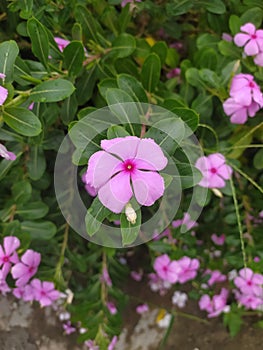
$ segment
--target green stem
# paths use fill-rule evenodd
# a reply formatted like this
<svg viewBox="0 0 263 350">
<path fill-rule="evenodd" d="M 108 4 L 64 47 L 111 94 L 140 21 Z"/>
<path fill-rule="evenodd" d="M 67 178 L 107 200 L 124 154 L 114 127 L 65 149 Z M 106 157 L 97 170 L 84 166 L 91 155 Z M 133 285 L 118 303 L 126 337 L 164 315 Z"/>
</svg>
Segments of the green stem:
<svg viewBox="0 0 263 350">
<path fill-rule="evenodd" d="M 228 151 L 230 151 L 234 149 L 238 149 L 251 148 L 262 148 L 263 146 L 262 144 L 252 144 L 248 145 L 241 145 L 233 146 L 221 149 L 222 152 L 230 150 Z"/>
<path fill-rule="evenodd" d="M 233 164 L 234 163 L 229 162 L 229 163 L 234 170 L 236 171 L 245 178 L 256 188 L 262 193 L 263 193 L 263 188 L 260 186 L 251 178 L 245 173 Z"/>
<path fill-rule="evenodd" d="M 69 231 L 69 225 L 66 221 L 65 227 L 63 241 L 60 254 L 59 260 L 56 266 L 55 274 L 55 278 L 54 276 L 55 281 L 61 282 L 63 280 L 62 273 L 62 267 L 64 263 L 64 259 L 66 247 L 67 247 Z"/>
<path fill-rule="evenodd" d="M 168 338 L 171 332 L 172 328 L 172 327 L 174 323 L 175 316 L 172 313 L 171 319 L 169 325 L 161 342 L 159 346 L 159 350 L 165 349 L 165 346 Z"/>
<path fill-rule="evenodd" d="M 240 215 L 238 205 L 236 193 L 232 177 L 230 177 L 230 183 L 232 192 L 233 200 L 235 208 L 237 220 L 239 233 L 240 237 L 241 248 L 243 259 L 243 263 L 245 268 L 247 267 L 246 264 L 247 258 L 246 260 L 245 244 L 244 246 L 243 232 Z"/>
</svg>

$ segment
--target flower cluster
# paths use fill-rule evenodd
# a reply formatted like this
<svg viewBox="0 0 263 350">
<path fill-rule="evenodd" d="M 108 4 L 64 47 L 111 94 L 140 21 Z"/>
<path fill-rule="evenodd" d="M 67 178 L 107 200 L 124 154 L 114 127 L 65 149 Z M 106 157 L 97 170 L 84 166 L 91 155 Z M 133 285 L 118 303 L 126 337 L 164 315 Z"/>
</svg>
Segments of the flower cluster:
<svg viewBox="0 0 263 350">
<path fill-rule="evenodd" d="M 238 74 L 233 77 L 231 84 L 230 91 L 230 97 L 223 104 L 223 108 L 226 115 L 230 116 L 230 121 L 235 124 L 243 124 L 247 121 L 248 117 L 254 117 L 259 109 L 263 107 L 263 97 L 260 88 L 254 80 L 253 76 L 249 74 Z"/>
<path fill-rule="evenodd" d="M 224 288 L 223 287 L 220 293 L 221 294 L 215 295 L 211 298 L 208 294 L 203 295 L 199 301 L 199 306 L 201 310 L 204 310 L 208 312 L 208 317 L 211 318 L 216 317 L 223 312 L 225 313 L 230 311 L 230 307 L 231 306 L 227 305 L 228 290 Z"/>
<path fill-rule="evenodd" d="M 244 51 L 245 55 L 250 56 L 254 56 L 254 63 L 260 66 L 263 66 L 263 30 L 256 30 L 256 28 L 254 24 L 250 23 L 246 23 L 246 24 L 240 27 L 241 33 L 236 34 L 234 38 L 234 42 L 237 46 L 242 47 L 244 47 Z"/>
<path fill-rule="evenodd" d="M 200 265 L 198 259 L 192 259 L 186 256 L 185 256 L 178 260 L 171 260 L 167 254 L 165 254 L 156 258 L 153 266 L 156 273 L 159 278 L 166 282 L 173 283 L 178 283 L 182 284 L 186 282 L 195 278 Z"/>
<path fill-rule="evenodd" d="M 0 244 L 0 291 L 4 294 L 11 291 L 11 289 L 5 281 L 10 271 L 14 279 L 16 287 L 13 290 L 13 295 L 19 299 L 22 299 L 26 301 L 31 301 L 35 300 L 39 302 L 42 307 L 50 305 L 60 297 L 60 292 L 56 290 L 52 282 L 45 281 L 41 282 L 40 280 L 35 278 L 30 281 L 30 279 L 36 274 L 42 256 L 39 253 L 29 249 L 22 255 L 20 261 L 16 250 L 20 247 L 20 242 L 18 238 L 11 236 L 4 237 L 3 246 Z"/>
<path fill-rule="evenodd" d="M 198 170 L 199 169 L 203 176 L 202 180 L 199 183 L 200 186 L 208 188 L 221 188 L 225 187 L 225 181 L 231 178 L 232 172 L 232 168 L 224 163 L 226 162 L 225 158 L 222 154 L 218 153 L 214 153 L 206 157 L 205 156 L 201 157 L 196 161 L 195 166 Z"/>
<path fill-rule="evenodd" d="M 239 271 L 238 276 L 234 278 L 234 284 L 239 289 L 235 291 L 236 300 L 247 309 L 251 309 L 254 310 L 263 308 L 263 275 L 258 273 L 254 273 L 250 268 L 244 268 Z"/>
</svg>

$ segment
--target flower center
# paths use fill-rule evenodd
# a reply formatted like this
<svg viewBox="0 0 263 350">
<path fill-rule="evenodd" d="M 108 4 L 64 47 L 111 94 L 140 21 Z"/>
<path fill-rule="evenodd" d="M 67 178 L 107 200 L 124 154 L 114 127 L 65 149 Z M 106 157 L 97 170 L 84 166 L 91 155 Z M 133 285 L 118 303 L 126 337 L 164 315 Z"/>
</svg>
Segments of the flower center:
<svg viewBox="0 0 263 350">
<path fill-rule="evenodd" d="M 134 171 L 135 167 L 135 165 L 133 161 L 131 160 L 127 160 L 123 163 L 123 167 L 124 171 L 128 172 L 130 173 Z"/>
<path fill-rule="evenodd" d="M 217 173 L 217 169 L 213 167 L 213 168 L 210 169 L 210 172 L 213 174 Z"/>
<path fill-rule="evenodd" d="M 252 286 L 252 281 L 250 280 L 248 280 L 247 283 L 248 286 Z"/>
<path fill-rule="evenodd" d="M 4 256 L 3 261 L 5 263 L 9 262 L 9 257 L 8 256 Z"/>
<path fill-rule="evenodd" d="M 257 37 L 257 35 L 256 34 L 252 34 L 251 37 L 251 39 L 256 39 Z"/>
<path fill-rule="evenodd" d="M 33 273 L 34 269 L 34 267 L 29 267 L 28 271 L 29 273 Z"/>
<path fill-rule="evenodd" d="M 251 88 L 254 88 L 255 86 L 255 84 L 251 81 L 249 84 L 250 89 Z"/>
</svg>

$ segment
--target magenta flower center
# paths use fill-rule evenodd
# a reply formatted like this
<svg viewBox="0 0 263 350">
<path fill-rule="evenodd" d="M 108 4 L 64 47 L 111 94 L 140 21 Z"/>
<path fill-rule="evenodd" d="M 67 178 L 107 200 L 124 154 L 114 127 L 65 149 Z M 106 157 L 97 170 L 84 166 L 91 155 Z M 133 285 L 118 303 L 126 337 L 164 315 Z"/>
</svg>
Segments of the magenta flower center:
<svg viewBox="0 0 263 350">
<path fill-rule="evenodd" d="M 250 89 L 251 88 L 254 88 L 255 86 L 255 84 L 251 81 L 249 84 Z"/>
<path fill-rule="evenodd" d="M 252 281 L 250 280 L 248 280 L 247 283 L 248 286 L 251 286 L 252 285 Z"/>
<path fill-rule="evenodd" d="M 9 256 L 4 256 L 3 261 L 5 263 L 9 262 Z"/>
<path fill-rule="evenodd" d="M 168 267 L 166 266 L 167 265 L 163 266 L 163 271 L 166 272 L 168 271 Z"/>
<path fill-rule="evenodd" d="M 217 173 L 217 169 L 213 167 L 213 168 L 210 169 L 210 172 L 213 174 Z"/>
<path fill-rule="evenodd" d="M 126 160 L 123 164 L 123 170 L 126 172 L 131 173 L 135 170 L 136 166 L 133 160 Z"/>
<path fill-rule="evenodd" d="M 40 296 L 46 296 L 46 292 L 42 290 L 40 294 L 42 295 Z"/>
<path fill-rule="evenodd" d="M 257 35 L 256 34 L 252 34 L 251 37 L 251 39 L 257 39 Z"/>
<path fill-rule="evenodd" d="M 34 271 L 34 267 L 30 266 L 32 267 L 28 267 L 30 268 L 28 269 L 29 273 L 33 273 Z"/>
</svg>

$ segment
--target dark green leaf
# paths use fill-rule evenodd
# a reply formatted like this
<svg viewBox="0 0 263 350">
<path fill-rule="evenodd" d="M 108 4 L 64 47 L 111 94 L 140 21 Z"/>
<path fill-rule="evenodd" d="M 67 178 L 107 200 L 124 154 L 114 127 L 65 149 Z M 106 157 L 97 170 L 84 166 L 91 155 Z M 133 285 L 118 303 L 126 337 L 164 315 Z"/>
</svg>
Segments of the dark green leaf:
<svg viewBox="0 0 263 350">
<path fill-rule="evenodd" d="M 75 118 L 78 108 L 78 103 L 75 92 L 64 101 L 63 100 L 61 111 L 61 118 L 64 124 L 67 125 Z"/>
<path fill-rule="evenodd" d="M 166 43 L 162 41 L 157 42 L 153 47 L 152 45 L 151 52 L 155 53 L 159 56 L 162 66 L 165 63 L 167 54 L 168 52 L 168 48 Z"/>
<path fill-rule="evenodd" d="M 55 102 L 60 101 L 68 97 L 72 94 L 75 89 L 73 85 L 70 81 L 63 79 L 55 79 L 57 80 L 52 80 L 46 81 L 33 88 L 30 95 L 30 99 L 34 102 Z"/>
<path fill-rule="evenodd" d="M 16 213 L 24 219 L 29 220 L 33 220 L 42 218 L 48 213 L 49 209 L 49 207 L 44 203 L 40 201 L 36 202 L 33 202 L 22 205 L 18 205 L 17 208 Z"/>
<path fill-rule="evenodd" d="M 6 75 L 5 80 L 6 84 L 13 81 L 13 77 L 14 65 L 16 59 L 19 52 L 19 50 L 18 46 L 15 41 L 11 40 L 7 41 L 0 44 L 0 72 Z"/>
<path fill-rule="evenodd" d="M 127 220 L 125 213 L 122 213 L 120 217 L 121 225 L 122 244 L 123 246 L 127 246 L 133 243 L 136 239 L 137 238 L 140 231 L 141 221 L 141 211 L 139 207 L 137 210 L 135 210 L 137 216 L 135 224 L 133 224 Z"/>
<path fill-rule="evenodd" d="M 16 182 L 12 187 L 12 192 L 13 198 L 16 204 L 23 204 L 27 202 L 28 202 L 31 197 L 32 191 L 32 187 L 29 181 L 23 180 L 22 181 Z"/>
<path fill-rule="evenodd" d="M 115 39 L 112 44 L 111 54 L 114 54 L 115 57 L 121 58 L 129 56 L 133 53 L 136 47 L 136 42 L 133 36 L 129 34 L 125 33 L 123 33 Z"/>
<path fill-rule="evenodd" d="M 30 145 L 29 155 L 29 159 L 27 163 L 28 172 L 31 179 L 34 180 L 39 180 L 42 176 L 46 168 L 46 161 L 44 153 L 42 147 L 38 145 L 32 145 L 31 147 Z"/>
<path fill-rule="evenodd" d="M 89 70 L 84 72 L 78 80 L 77 79 L 76 86 L 76 94 L 79 105 L 82 105 L 86 103 L 92 96 L 97 77 L 96 74 L 96 67 L 95 65 Z"/>
<path fill-rule="evenodd" d="M 148 98 L 144 89 L 140 82 L 135 78 L 134 77 L 127 74 L 121 74 L 117 76 L 117 83 L 119 88 L 127 93 L 132 97 L 135 102 L 143 102 L 148 103 Z"/>
<path fill-rule="evenodd" d="M 160 80 L 161 66 L 161 62 L 159 56 L 154 53 L 151 53 L 146 59 L 142 67 L 141 76 L 142 83 L 145 89 L 150 92 L 153 92 L 158 84 Z"/>
<path fill-rule="evenodd" d="M 107 133 L 107 138 L 110 139 L 116 138 L 119 137 L 125 137 L 130 135 L 124 128 L 118 125 L 111 126 L 113 127 L 108 128 Z"/>
<path fill-rule="evenodd" d="M 68 45 L 67 45 L 63 51 L 64 57 L 64 63 L 69 73 L 69 75 L 73 76 L 77 76 L 79 73 L 81 71 L 84 59 L 84 49 L 82 43 L 78 41 L 73 41 Z"/>
<path fill-rule="evenodd" d="M 51 222 L 49 221 L 23 221 L 21 224 L 21 228 L 23 232 L 29 233 L 32 239 L 41 240 L 49 240 L 56 234 L 57 230 L 56 226 Z"/>
<path fill-rule="evenodd" d="M 104 207 L 97 197 L 93 200 L 93 201 L 91 205 L 86 214 L 85 219 L 86 229 L 89 236 L 93 236 L 100 228 L 102 223 L 106 217 L 110 214 L 110 210 Z"/>
<path fill-rule="evenodd" d="M 48 66 L 47 65 L 49 50 L 49 44 L 48 35 L 46 30 L 44 26 L 35 18 L 32 18 L 28 20 L 27 25 L 27 30 L 31 40 L 32 44 L 32 51 L 34 54 L 40 61 L 44 66 Z"/>
</svg>

